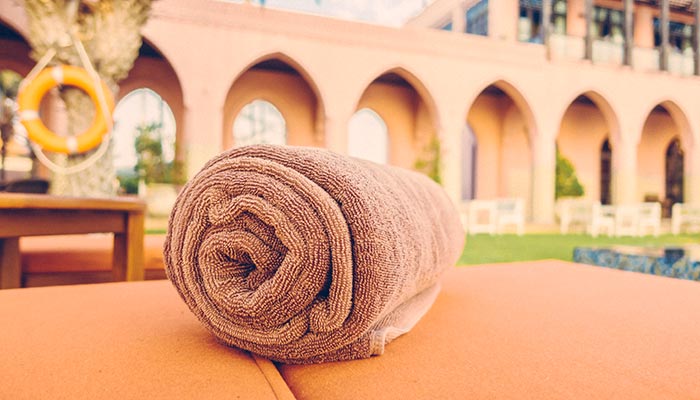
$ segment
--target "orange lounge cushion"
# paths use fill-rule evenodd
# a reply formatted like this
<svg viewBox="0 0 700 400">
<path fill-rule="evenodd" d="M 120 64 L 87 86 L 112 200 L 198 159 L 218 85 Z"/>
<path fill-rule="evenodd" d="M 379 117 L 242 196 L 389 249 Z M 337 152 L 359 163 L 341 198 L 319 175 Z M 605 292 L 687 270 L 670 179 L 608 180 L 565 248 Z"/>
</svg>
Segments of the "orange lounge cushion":
<svg viewBox="0 0 700 400">
<path fill-rule="evenodd" d="M 443 291 L 433 307 L 412 331 L 389 344 L 383 356 L 358 361 L 302 366 L 280 365 L 280 371 L 295 395 L 302 399 L 418 398 L 569 399 L 647 399 L 700 398 L 700 283 L 555 261 L 546 261 L 453 269 L 444 279 Z"/>
<path fill-rule="evenodd" d="M 20 238 L 21 260 L 23 272 L 29 273 L 72 272 L 97 271 L 109 271 L 112 267 L 112 258 L 113 238 L 112 234 L 93 234 L 89 235 L 67 235 L 24 237 Z M 144 240 L 144 264 L 146 270 L 164 270 L 163 253 L 162 251 L 165 235 L 145 235 Z"/>
<path fill-rule="evenodd" d="M 151 281 L 7 290 L 0 291 L 0 378 L 0 398 L 64 399 L 135 398 L 151 399 L 220 398 L 257 399 L 276 398 L 274 386 L 249 354 L 218 344 L 189 311 L 168 281 Z"/>
</svg>

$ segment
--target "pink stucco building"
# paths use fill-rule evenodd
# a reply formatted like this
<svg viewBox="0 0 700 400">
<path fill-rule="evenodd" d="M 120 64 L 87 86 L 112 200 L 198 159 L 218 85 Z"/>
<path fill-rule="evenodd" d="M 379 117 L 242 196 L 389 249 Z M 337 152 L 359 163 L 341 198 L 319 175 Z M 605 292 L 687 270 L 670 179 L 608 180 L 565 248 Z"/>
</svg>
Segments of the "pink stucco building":
<svg viewBox="0 0 700 400">
<path fill-rule="evenodd" d="M 438 0 L 401 28 L 392 28 L 212 0 L 156 0 L 151 18 L 142 32 L 146 42 L 131 74 L 121 83 L 117 99 L 142 86 L 157 92 L 171 107 L 177 126 L 178 154 L 193 175 L 210 157 L 236 144 L 232 126 L 242 108 L 257 99 L 272 103 L 284 118 L 287 144 L 321 146 L 348 153 L 348 125 L 355 113 L 368 107 L 384 121 L 388 137 L 388 163 L 410 168 L 425 155 L 432 138 L 440 139 L 443 185 L 455 200 L 469 198 L 524 197 L 531 221 L 547 223 L 554 220 L 556 148 L 572 162 L 589 198 L 617 204 L 654 199 L 700 204 L 700 78 L 696 75 L 695 10 L 690 0 L 659 1 L 583 0 Z M 19 2 L 4 1 L 0 3 L 0 68 L 26 74 L 34 64 L 28 54 L 26 18 Z"/>
</svg>

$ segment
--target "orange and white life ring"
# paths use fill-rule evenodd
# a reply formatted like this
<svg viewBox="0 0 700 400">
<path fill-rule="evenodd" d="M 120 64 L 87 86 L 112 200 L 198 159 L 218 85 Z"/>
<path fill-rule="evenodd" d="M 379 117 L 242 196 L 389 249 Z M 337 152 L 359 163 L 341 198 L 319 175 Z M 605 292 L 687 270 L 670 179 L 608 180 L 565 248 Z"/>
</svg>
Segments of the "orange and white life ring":
<svg viewBox="0 0 700 400">
<path fill-rule="evenodd" d="M 114 102 L 111 92 L 104 83 L 100 81 L 105 104 L 108 110 L 104 110 L 99 99 L 93 80 L 86 70 L 73 66 L 58 66 L 45 69 L 38 74 L 36 78 L 23 84 L 18 95 L 18 103 L 20 120 L 26 129 L 30 139 L 47 151 L 70 154 L 82 153 L 92 149 L 99 145 L 108 131 L 111 121 L 108 121 L 114 108 Z M 76 136 L 65 137 L 58 135 L 47 128 L 40 118 L 39 109 L 42 99 L 50 89 L 59 85 L 67 85 L 79 88 L 86 92 L 95 104 L 96 112 L 90 127 L 84 132 Z"/>
</svg>

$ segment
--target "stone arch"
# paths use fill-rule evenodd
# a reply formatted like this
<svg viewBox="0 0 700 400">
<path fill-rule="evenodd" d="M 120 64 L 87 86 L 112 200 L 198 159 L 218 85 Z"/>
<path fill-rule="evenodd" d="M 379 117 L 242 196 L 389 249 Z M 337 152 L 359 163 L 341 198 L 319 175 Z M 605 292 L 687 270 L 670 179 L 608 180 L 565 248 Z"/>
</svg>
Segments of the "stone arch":
<svg viewBox="0 0 700 400">
<path fill-rule="evenodd" d="M 31 47 L 25 37 L 17 30 L 15 25 L 13 25 L 0 14 L 0 70 L 5 69 L 12 70 L 25 77 L 36 63 L 30 57 Z"/>
<path fill-rule="evenodd" d="M 676 140 L 680 145 L 680 152 L 687 151 L 695 145 L 693 135 L 686 112 L 675 102 L 671 100 L 665 100 L 657 103 L 648 109 L 642 128 L 637 149 L 637 174 L 638 198 L 650 200 L 660 200 L 664 205 L 664 213 L 667 214 L 671 204 L 683 200 L 683 195 L 686 191 L 681 182 L 681 187 L 676 190 L 668 183 L 669 178 L 667 171 L 667 153 L 670 145 Z M 683 157 L 685 166 L 681 171 L 682 175 L 690 168 L 690 157 Z M 680 176 L 674 179 L 684 183 L 684 176 Z"/>
<path fill-rule="evenodd" d="M 434 99 L 422 81 L 414 74 L 402 67 L 394 67 L 383 70 L 371 78 L 364 87 L 362 93 L 356 102 L 355 111 L 368 107 L 379 115 L 387 126 L 389 146 L 389 163 L 407 168 L 414 168 L 418 161 L 432 162 L 433 155 L 430 150 L 430 145 L 432 141 L 438 138 L 439 128 L 439 117 Z"/>
<path fill-rule="evenodd" d="M 587 90 L 579 93 L 572 97 L 563 111 L 559 120 L 559 128 L 556 138 L 557 147 L 561 156 L 569 160 L 573 165 L 577 177 L 584 189 L 584 196 L 592 200 L 610 201 L 611 182 L 606 175 L 603 165 L 611 160 L 602 160 L 610 155 L 604 149 L 614 152 L 615 145 L 621 141 L 619 122 L 617 115 L 609 101 L 599 92 L 592 90 Z M 608 148 L 604 147 L 608 140 Z"/>
<path fill-rule="evenodd" d="M 388 160 L 389 155 L 388 142 L 388 129 L 385 120 L 371 108 L 362 108 L 355 113 L 351 118 L 348 125 L 348 155 L 369 160 L 381 164 L 385 164 Z"/>
<path fill-rule="evenodd" d="M 324 130 L 325 110 L 319 89 L 306 70 L 300 63 L 283 53 L 275 52 L 258 58 L 246 66 L 234 79 L 225 98 L 222 140 L 225 149 L 233 146 L 232 126 L 237 115 L 245 105 L 256 99 L 268 101 L 278 109 L 286 121 L 288 143 L 293 145 L 324 146 Z"/>
<path fill-rule="evenodd" d="M 116 97 L 117 102 L 135 90 L 142 88 L 149 89 L 157 93 L 170 108 L 175 119 L 176 129 L 176 143 L 184 143 L 185 121 L 185 109 L 183 92 L 181 81 L 169 59 L 148 38 L 144 37 L 143 42 L 133 66 L 126 78 L 119 82 L 119 92 Z M 177 160 L 183 160 L 185 156 L 184 146 L 176 145 L 176 156 Z"/>
<path fill-rule="evenodd" d="M 509 82 L 498 78 L 485 85 L 471 100 L 464 117 L 465 129 L 471 129 L 478 144 L 476 152 L 463 151 L 463 154 L 472 154 L 476 156 L 476 161 L 471 163 L 476 171 L 471 174 L 476 184 L 472 191 L 474 198 L 518 197 L 524 199 L 527 204 L 526 209 L 529 210 L 532 194 L 532 154 L 531 147 L 537 131 L 534 115 L 530 106 L 522 92 Z M 463 171 L 463 181 L 468 175 Z M 471 164 L 463 160 L 463 166 Z M 462 145 L 468 145 L 465 140 Z"/>
<path fill-rule="evenodd" d="M 481 90 L 477 91 L 475 96 L 469 100 L 465 118 L 468 118 L 468 114 L 471 110 L 478 98 L 485 92 L 491 88 L 495 88 L 507 95 L 510 99 L 523 115 L 523 116 L 527 129 L 528 138 L 531 142 L 538 133 L 537 124 L 530 103 L 524 95 L 522 91 L 509 81 L 504 79 L 494 79 L 481 86 Z"/>
</svg>

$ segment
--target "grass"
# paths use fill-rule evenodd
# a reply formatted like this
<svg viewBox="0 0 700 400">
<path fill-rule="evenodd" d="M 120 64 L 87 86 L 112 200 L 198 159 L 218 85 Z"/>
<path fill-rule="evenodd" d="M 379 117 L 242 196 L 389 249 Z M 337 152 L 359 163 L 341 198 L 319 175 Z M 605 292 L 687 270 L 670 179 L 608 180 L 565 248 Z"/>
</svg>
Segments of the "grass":
<svg viewBox="0 0 700 400">
<path fill-rule="evenodd" d="M 466 243 L 458 264 L 465 265 L 546 259 L 556 259 L 572 261 L 574 247 L 606 246 L 613 245 L 629 245 L 657 247 L 700 243 L 700 234 L 672 235 L 662 235 L 656 238 L 649 236 L 638 238 L 628 237 L 612 238 L 605 236 L 594 238 L 588 235 L 579 234 L 565 235 L 553 234 L 503 235 L 490 236 L 485 234 L 467 236 Z"/>
<path fill-rule="evenodd" d="M 457 265 L 466 265 L 547 259 L 572 260 L 574 247 L 621 245 L 652 246 L 650 247 L 692 244 L 700 244 L 700 234 L 684 235 L 662 235 L 656 238 L 649 236 L 638 238 L 628 237 L 612 238 L 605 236 L 594 238 L 588 235 L 580 234 L 563 235 L 555 234 L 529 234 L 521 236 L 510 234 L 490 236 L 485 234 L 467 236 L 463 252 Z M 152 228 L 146 230 L 146 234 L 166 234 L 166 228 Z"/>
</svg>

